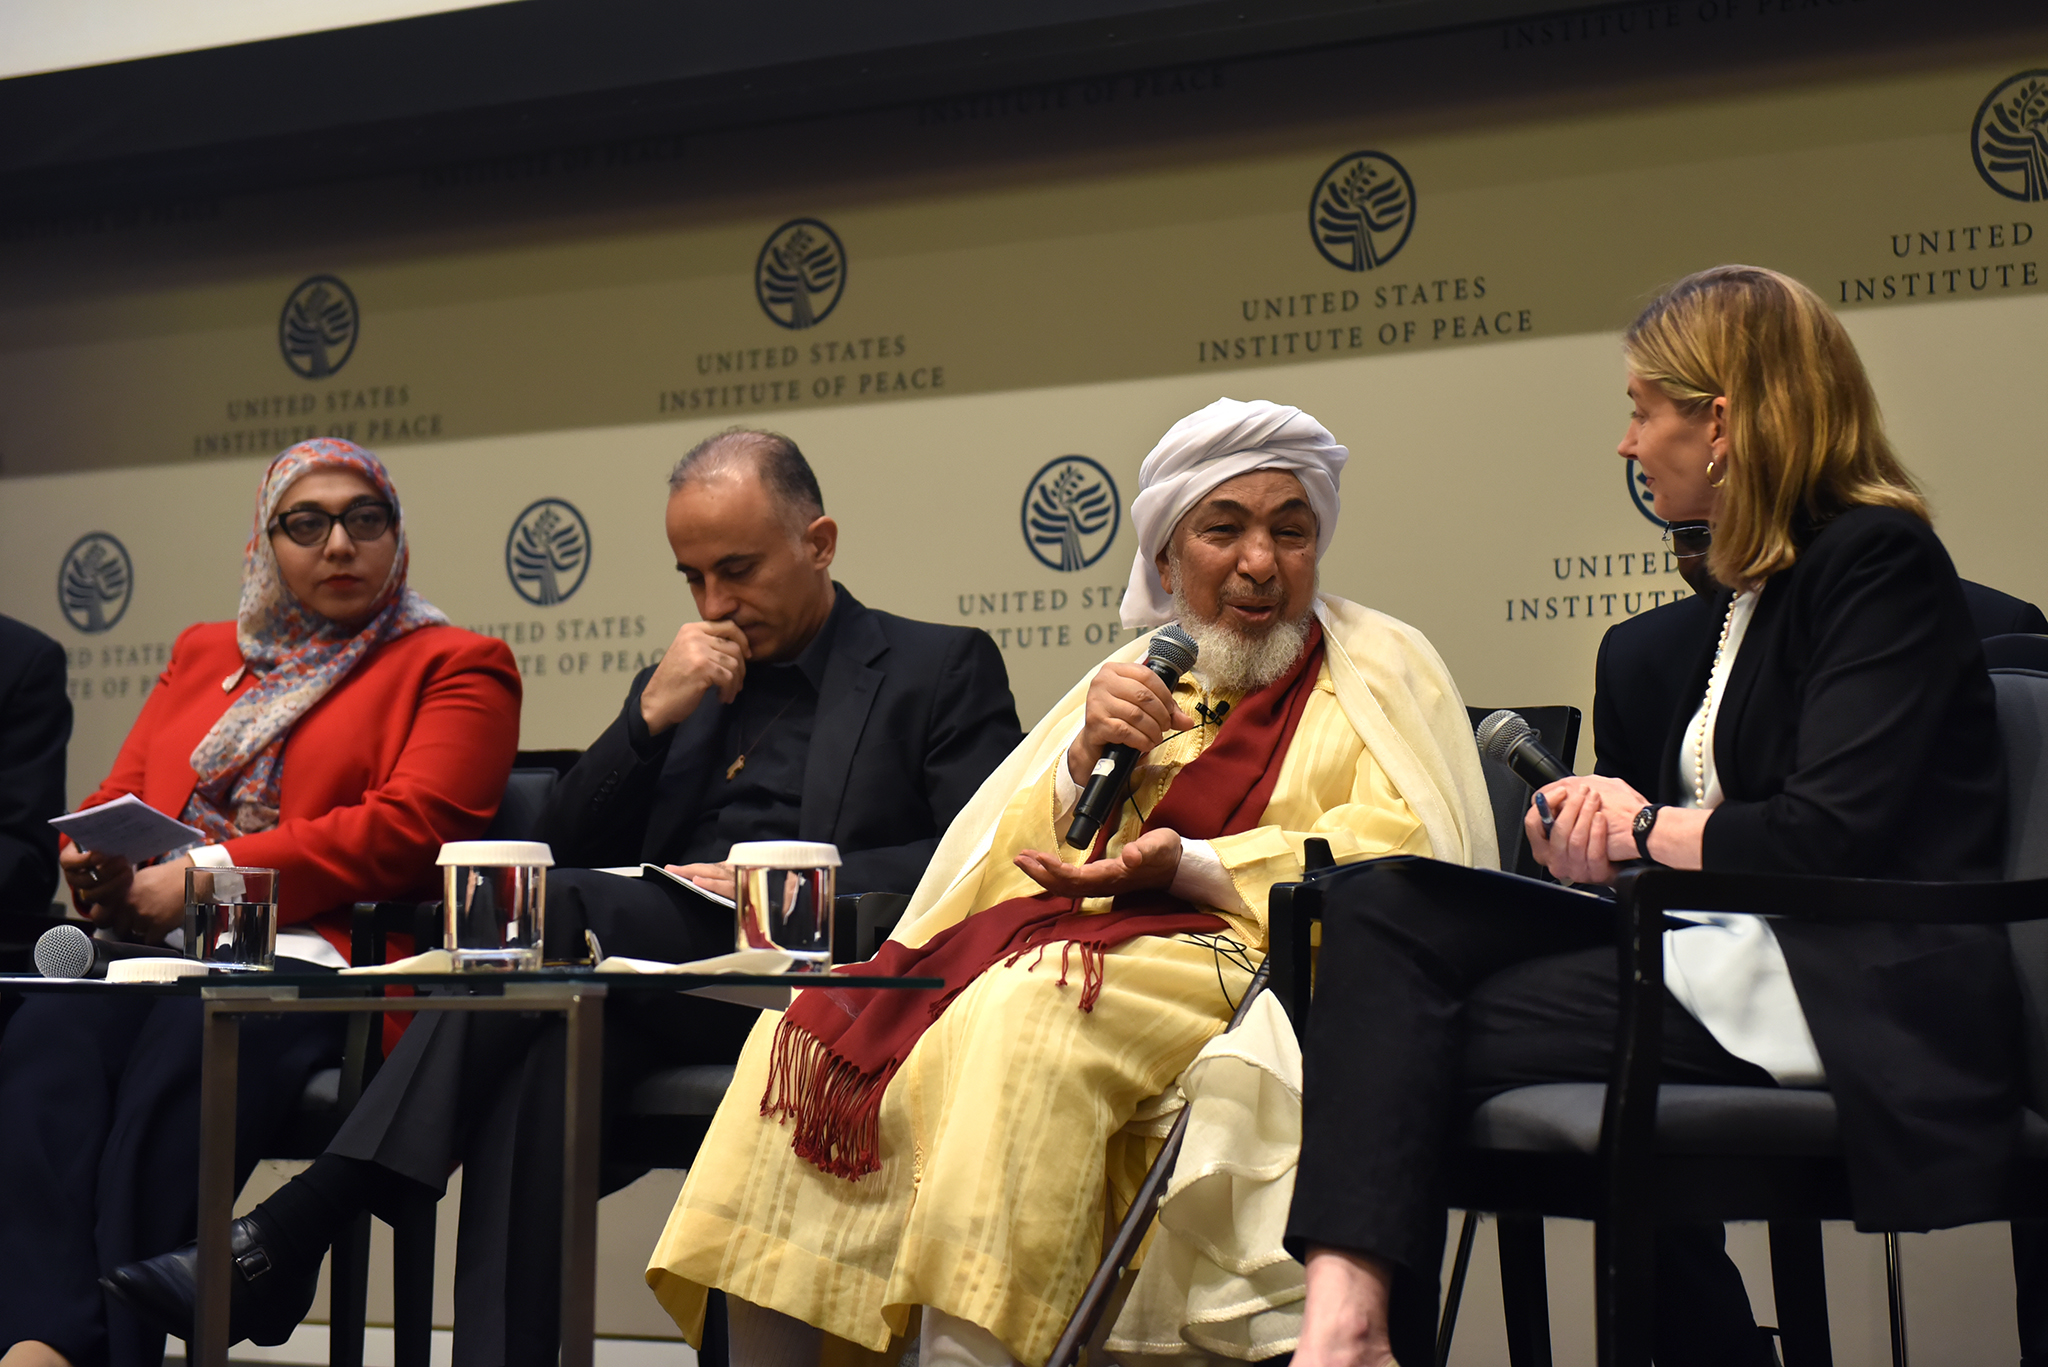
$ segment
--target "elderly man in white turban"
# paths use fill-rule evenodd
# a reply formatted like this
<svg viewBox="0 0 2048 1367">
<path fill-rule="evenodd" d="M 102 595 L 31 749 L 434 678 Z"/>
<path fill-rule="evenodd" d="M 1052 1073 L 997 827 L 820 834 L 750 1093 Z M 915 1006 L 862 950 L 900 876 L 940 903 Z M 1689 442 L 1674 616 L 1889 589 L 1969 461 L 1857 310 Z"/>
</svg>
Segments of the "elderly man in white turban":
<svg viewBox="0 0 2048 1367">
<path fill-rule="evenodd" d="M 1176 621 L 1200 643 L 1199 660 L 1171 691 L 1142 665 L 1148 637 L 1140 636 L 1059 701 L 950 827 L 876 971 L 944 978 L 944 992 L 810 991 L 758 1024 L 647 1270 L 654 1293 L 694 1343 L 701 1335 L 708 1288 L 726 1291 L 737 1367 L 807 1367 L 829 1335 L 879 1353 L 920 1319 L 922 1363 L 1043 1364 L 1099 1257 L 1104 1232 L 1155 1149 L 1126 1126 L 1225 1025 L 1267 943 L 1268 889 L 1302 875 L 1305 840 L 1324 837 L 1340 862 L 1403 852 L 1484 865 L 1495 858 L 1483 779 L 1460 697 L 1438 656 L 1417 632 L 1377 612 L 1317 592 L 1317 562 L 1334 537 L 1345 448 L 1298 408 L 1223 399 L 1175 424 L 1144 462 L 1133 512 L 1140 543 L 1123 612 L 1133 628 Z M 1112 743 L 1141 751 L 1127 800 L 1088 852 L 1061 843 L 1082 785 Z"/>
</svg>

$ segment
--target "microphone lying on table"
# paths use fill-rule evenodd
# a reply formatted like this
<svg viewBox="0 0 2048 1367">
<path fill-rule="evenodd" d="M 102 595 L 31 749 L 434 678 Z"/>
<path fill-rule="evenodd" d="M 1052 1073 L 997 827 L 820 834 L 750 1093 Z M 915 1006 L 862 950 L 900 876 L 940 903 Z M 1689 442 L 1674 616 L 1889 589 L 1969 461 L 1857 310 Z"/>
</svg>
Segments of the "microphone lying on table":
<svg viewBox="0 0 2048 1367">
<path fill-rule="evenodd" d="M 68 979 L 103 979 L 111 960 L 148 957 L 183 957 L 179 951 L 163 947 L 96 939 L 80 926 L 65 924 L 53 927 L 42 934 L 34 945 L 33 958 L 38 971 L 45 978 Z"/>
<path fill-rule="evenodd" d="M 1521 716 L 1512 710 L 1502 709 L 1486 715 L 1475 728 L 1475 739 L 1482 755 L 1503 764 L 1532 788 L 1539 788 L 1572 775 L 1556 755 L 1544 746 L 1536 730 Z M 1546 837 L 1550 834 L 1554 819 L 1540 793 L 1535 799 Z"/>
<path fill-rule="evenodd" d="M 1116 811 L 1138 753 L 1133 747 L 1114 744 L 1105 747 L 1075 808 L 1075 815 L 1065 838 L 1070 848 L 1088 849 L 1102 825 Z M 1170 624 L 1157 632 L 1149 644 L 1145 663 L 1165 685 L 1170 695 L 1183 672 L 1194 664 L 1198 655 L 1198 644 L 1179 624 Z"/>
</svg>

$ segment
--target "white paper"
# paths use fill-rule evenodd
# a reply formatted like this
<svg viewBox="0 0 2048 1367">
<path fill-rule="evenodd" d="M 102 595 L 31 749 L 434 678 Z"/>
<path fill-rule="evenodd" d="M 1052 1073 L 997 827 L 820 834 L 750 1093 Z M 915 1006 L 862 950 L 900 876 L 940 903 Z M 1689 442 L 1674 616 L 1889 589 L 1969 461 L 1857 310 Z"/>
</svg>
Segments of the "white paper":
<svg viewBox="0 0 2048 1367">
<path fill-rule="evenodd" d="M 156 811 L 129 793 L 108 803 L 50 819 L 48 823 L 67 836 L 82 850 L 140 861 L 206 840 L 206 832 Z"/>
<path fill-rule="evenodd" d="M 598 973 L 682 974 L 776 974 L 788 972 L 794 957 L 781 950 L 750 949 L 677 964 L 619 956 L 609 956 L 595 966 Z"/>
<path fill-rule="evenodd" d="M 449 973 L 454 971 L 453 957 L 447 950 L 433 949 L 384 964 L 341 968 L 340 973 L 357 975 L 396 974 L 430 974 Z"/>
</svg>

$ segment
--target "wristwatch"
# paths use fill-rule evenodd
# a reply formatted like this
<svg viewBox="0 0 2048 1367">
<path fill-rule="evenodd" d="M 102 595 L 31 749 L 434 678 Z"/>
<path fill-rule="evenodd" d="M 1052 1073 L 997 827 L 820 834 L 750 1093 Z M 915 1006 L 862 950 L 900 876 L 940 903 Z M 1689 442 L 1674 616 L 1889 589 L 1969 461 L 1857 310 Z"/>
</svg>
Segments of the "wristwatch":
<svg viewBox="0 0 2048 1367">
<path fill-rule="evenodd" d="M 1648 863 L 1656 863 L 1649 849 L 1649 840 L 1660 812 L 1664 809 L 1664 805 L 1651 803 L 1641 808 L 1633 819 L 1632 830 L 1635 842 L 1641 858 Z"/>
</svg>

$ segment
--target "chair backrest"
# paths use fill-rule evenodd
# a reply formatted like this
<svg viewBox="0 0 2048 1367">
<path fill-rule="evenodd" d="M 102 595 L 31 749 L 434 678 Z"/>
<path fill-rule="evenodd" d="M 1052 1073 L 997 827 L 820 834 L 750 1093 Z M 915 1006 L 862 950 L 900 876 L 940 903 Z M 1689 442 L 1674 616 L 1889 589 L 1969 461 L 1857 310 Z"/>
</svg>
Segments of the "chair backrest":
<svg viewBox="0 0 2048 1367">
<path fill-rule="evenodd" d="M 2048 670 L 1999 668 L 1991 670 L 2008 773 L 2008 829 L 2004 877 L 2009 880 L 2048 877 Z M 2048 1116 L 2048 921 L 2015 922 L 2008 926 L 2024 1009 L 2030 1104 L 2037 1112 Z M 2003 641 L 2039 641 L 2048 648 L 2048 637 L 2003 637 Z"/>
<path fill-rule="evenodd" d="M 2048 672 L 2048 636 L 2031 634 L 2007 634 L 1984 639 L 1982 645 L 1988 667 L 1992 669 L 2012 668 Z"/>
<path fill-rule="evenodd" d="M 1501 869 L 1530 876 L 1543 876 L 1527 846 L 1522 823 L 1534 791 L 1504 765 L 1482 756 L 1481 763 L 1486 776 L 1496 827 Z M 1536 730 L 1545 747 L 1555 753 L 1568 769 L 1573 767 L 1581 723 L 1581 710 L 1571 706 L 1556 705 L 1518 708 L 1514 709 Z M 1475 728 L 1494 708 L 1468 707 L 1468 713 Z"/>
<path fill-rule="evenodd" d="M 495 840 L 529 840 L 537 838 L 543 814 L 549 797 L 558 780 L 558 772 L 552 768 L 516 768 L 511 771 L 498 811 L 481 838 Z"/>
</svg>

